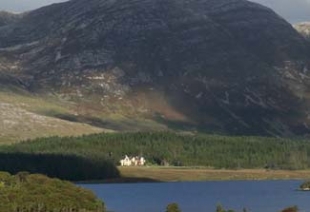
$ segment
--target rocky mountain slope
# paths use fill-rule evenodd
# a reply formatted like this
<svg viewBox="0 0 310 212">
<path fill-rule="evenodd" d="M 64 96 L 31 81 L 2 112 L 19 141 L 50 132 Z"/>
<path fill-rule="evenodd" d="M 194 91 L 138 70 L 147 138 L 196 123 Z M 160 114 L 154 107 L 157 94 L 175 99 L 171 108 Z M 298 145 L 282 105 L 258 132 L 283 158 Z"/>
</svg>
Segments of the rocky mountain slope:
<svg viewBox="0 0 310 212">
<path fill-rule="evenodd" d="M 198 130 L 234 134 L 250 134 L 292 136 L 297 135 L 305 135 L 310 132 L 309 107 L 309 94 L 310 44 L 288 23 L 271 10 L 258 4 L 242 0 L 73 0 L 49 6 L 24 14 L 22 18 L 12 22 L 6 21 L 0 28 L 0 83 L 6 89 L 22 89 L 42 97 L 53 96 L 75 105 L 69 109 L 73 113 L 63 114 L 57 117 L 71 117 L 74 113 L 75 121 L 97 120 L 89 123 L 122 131 L 122 127 L 107 125 L 103 118 L 126 120 L 134 121 L 138 119 L 143 123 L 151 123 L 147 129 L 152 129 L 155 123 L 164 128 Z"/>
<path fill-rule="evenodd" d="M 12 13 L 4 11 L 0 11 L 0 26 L 4 26 L 5 25 L 14 23 L 21 19 L 23 16 L 23 14 L 20 14 Z"/>
</svg>

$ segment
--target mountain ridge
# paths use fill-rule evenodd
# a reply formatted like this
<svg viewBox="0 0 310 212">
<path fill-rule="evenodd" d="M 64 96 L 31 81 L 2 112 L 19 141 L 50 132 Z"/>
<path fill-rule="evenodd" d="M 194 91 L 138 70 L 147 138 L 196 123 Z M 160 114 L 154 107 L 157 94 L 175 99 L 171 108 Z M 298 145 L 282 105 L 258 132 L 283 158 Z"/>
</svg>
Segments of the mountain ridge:
<svg viewBox="0 0 310 212">
<path fill-rule="evenodd" d="M 21 20 L 0 27 L 0 80 L 10 78 L 12 85 L 44 96 L 53 95 L 70 101 L 82 108 L 74 112 L 80 116 L 94 115 L 98 112 L 108 115 L 120 115 L 129 119 L 140 118 L 157 122 L 173 128 L 189 129 L 232 134 L 273 135 L 282 136 L 305 135 L 309 133 L 308 104 L 310 53 L 310 44 L 288 23 L 269 8 L 243 0 L 184 0 L 180 1 L 146 0 L 127 1 L 123 0 L 75 0 L 44 7 L 27 13 Z"/>
</svg>

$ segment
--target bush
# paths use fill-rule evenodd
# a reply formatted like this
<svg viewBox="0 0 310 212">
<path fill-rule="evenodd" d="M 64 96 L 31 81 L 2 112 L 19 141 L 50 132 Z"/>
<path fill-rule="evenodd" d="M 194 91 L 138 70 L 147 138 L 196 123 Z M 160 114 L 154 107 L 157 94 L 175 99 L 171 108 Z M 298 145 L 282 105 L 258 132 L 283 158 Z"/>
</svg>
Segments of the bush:
<svg viewBox="0 0 310 212">
<path fill-rule="evenodd" d="M 286 208 L 281 211 L 282 212 L 298 212 L 299 210 L 297 206 L 292 206 L 287 208 Z"/>
<path fill-rule="evenodd" d="M 0 198 L 0 211 L 3 212 L 67 212 L 80 212 L 84 211 L 91 212 L 104 212 L 105 210 L 104 204 L 90 191 L 76 186 L 68 181 L 64 181 L 54 178 L 49 178 L 43 175 L 37 174 L 30 174 L 26 172 L 22 172 L 12 176 L 7 173 L 1 172 L 0 174 L 0 178 L 2 185 L 0 189 L 1 193 Z"/>
<path fill-rule="evenodd" d="M 305 190 L 310 190 L 310 181 L 307 181 L 305 182 L 300 185 L 300 189 Z"/>
<path fill-rule="evenodd" d="M 170 203 L 166 208 L 166 212 L 181 212 L 181 211 L 177 203 Z"/>
</svg>

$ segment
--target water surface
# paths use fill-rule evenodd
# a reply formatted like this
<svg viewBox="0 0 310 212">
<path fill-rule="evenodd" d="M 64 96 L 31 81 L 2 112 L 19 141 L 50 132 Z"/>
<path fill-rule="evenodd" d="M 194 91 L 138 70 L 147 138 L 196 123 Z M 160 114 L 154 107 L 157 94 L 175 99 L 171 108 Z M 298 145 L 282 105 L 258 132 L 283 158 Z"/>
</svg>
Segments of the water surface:
<svg viewBox="0 0 310 212">
<path fill-rule="evenodd" d="M 106 203 L 108 210 L 118 212 L 164 212 L 166 205 L 172 202 L 177 202 L 183 212 L 215 212 L 215 207 L 220 202 L 225 208 L 229 208 L 241 211 L 244 207 L 252 212 L 277 212 L 288 206 L 297 205 L 301 209 L 300 212 L 310 212 L 310 192 L 295 191 L 302 182 L 294 180 L 290 181 L 278 181 L 248 181 L 186 182 L 164 183 L 147 183 L 125 184 L 81 184 L 82 187 L 90 189 L 100 198 Z"/>
</svg>

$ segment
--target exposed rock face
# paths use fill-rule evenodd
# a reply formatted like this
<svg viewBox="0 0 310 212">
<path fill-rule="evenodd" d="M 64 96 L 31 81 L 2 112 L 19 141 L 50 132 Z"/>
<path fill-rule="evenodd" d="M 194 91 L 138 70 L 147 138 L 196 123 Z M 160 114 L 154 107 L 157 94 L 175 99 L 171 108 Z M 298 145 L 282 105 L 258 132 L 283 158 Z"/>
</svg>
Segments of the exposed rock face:
<svg viewBox="0 0 310 212">
<path fill-rule="evenodd" d="M 310 45 L 291 25 L 268 8 L 243 0 L 73 0 L 71 1 L 42 8 L 23 15 L 23 19 L 0 27 L 0 71 L 7 77 L 17 78 L 21 85 L 34 92 L 56 93 L 73 98 L 87 99 L 100 106 L 103 111 L 156 119 L 166 123 L 181 122 L 203 130 L 241 134 L 288 135 L 309 133 L 308 104 L 310 57 Z"/>
</svg>

